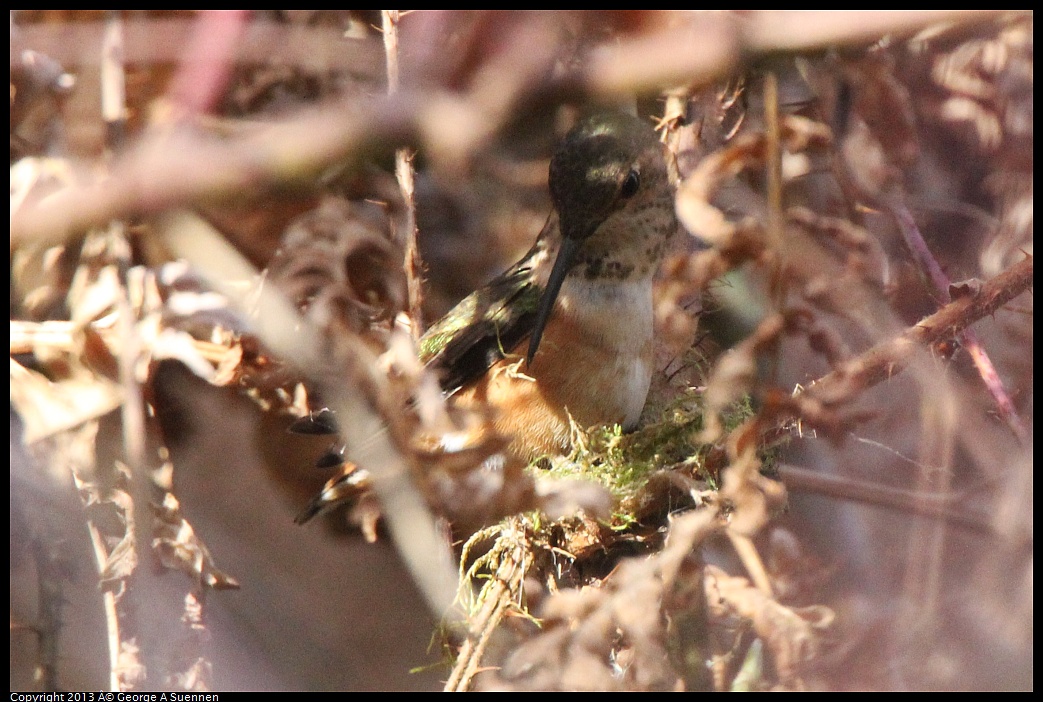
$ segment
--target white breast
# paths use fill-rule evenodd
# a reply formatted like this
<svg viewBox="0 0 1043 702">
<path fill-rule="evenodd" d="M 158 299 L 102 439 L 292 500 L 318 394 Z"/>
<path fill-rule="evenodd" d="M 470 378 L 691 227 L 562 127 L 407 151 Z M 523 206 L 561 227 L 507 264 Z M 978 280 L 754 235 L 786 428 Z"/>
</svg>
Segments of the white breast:
<svg viewBox="0 0 1043 702">
<path fill-rule="evenodd" d="M 613 280 L 587 280 L 577 277 L 570 277 L 564 282 L 559 298 L 560 310 L 572 318 L 582 331 L 584 337 L 579 343 L 596 346 L 603 349 L 611 367 L 589 370 L 610 377 L 624 417 L 623 426 L 629 428 L 636 424 L 644 404 L 651 381 L 651 360 L 653 325 L 652 278 L 625 281 Z"/>
</svg>

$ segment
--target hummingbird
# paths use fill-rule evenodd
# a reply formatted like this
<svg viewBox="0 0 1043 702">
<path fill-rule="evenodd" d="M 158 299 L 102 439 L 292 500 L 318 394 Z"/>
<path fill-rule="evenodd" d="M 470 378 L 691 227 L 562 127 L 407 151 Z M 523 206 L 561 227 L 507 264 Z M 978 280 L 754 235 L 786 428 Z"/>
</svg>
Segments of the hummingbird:
<svg viewBox="0 0 1043 702">
<path fill-rule="evenodd" d="M 531 249 L 512 267 L 467 297 L 429 329 L 419 341 L 419 359 L 437 373 L 443 393 L 459 408 L 493 408 L 495 431 L 509 439 L 505 459 L 526 465 L 540 456 L 565 454 L 569 451 L 573 422 L 585 428 L 601 424 L 620 424 L 625 431 L 635 428 L 651 384 L 653 356 L 653 279 L 678 225 L 674 212 L 672 159 L 649 123 L 623 112 L 600 112 L 582 119 L 567 134 L 549 162 L 549 187 L 554 209 Z M 322 508 L 317 501 L 297 519 L 301 522 Z"/>
</svg>

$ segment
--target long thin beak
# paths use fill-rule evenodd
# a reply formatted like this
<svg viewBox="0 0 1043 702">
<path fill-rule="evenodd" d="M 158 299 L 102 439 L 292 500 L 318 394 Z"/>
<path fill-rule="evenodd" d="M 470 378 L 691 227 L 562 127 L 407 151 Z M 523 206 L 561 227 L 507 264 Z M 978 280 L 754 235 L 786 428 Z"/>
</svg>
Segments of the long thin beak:
<svg viewBox="0 0 1043 702">
<path fill-rule="evenodd" d="M 548 280 L 547 286 L 541 297 L 526 359 L 527 365 L 531 365 L 540 343 L 541 338 L 565 277 L 574 264 L 579 249 L 583 240 L 569 237 L 562 237 L 562 242 Z"/>
</svg>

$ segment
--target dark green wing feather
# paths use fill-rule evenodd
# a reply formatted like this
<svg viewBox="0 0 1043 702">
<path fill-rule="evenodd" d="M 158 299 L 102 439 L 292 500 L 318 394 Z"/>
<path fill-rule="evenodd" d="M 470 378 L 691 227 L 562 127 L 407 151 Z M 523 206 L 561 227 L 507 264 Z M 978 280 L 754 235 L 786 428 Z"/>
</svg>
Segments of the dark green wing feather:
<svg viewBox="0 0 1043 702">
<path fill-rule="evenodd" d="M 420 359 L 439 374 L 441 388 L 450 395 L 476 379 L 532 333 L 541 291 L 533 280 L 532 269 L 534 258 L 542 253 L 542 238 L 521 260 L 501 275 L 466 298 L 427 331 L 420 341 Z"/>
</svg>

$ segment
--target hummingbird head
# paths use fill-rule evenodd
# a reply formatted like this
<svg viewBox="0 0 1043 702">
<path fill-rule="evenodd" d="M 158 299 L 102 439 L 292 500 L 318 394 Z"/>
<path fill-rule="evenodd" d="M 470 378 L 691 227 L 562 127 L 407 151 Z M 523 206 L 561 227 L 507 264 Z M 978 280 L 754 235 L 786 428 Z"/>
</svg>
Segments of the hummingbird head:
<svg viewBox="0 0 1043 702">
<path fill-rule="evenodd" d="M 579 122 L 566 136 L 550 162 L 549 185 L 560 228 L 560 245 L 546 287 L 541 297 L 526 360 L 531 363 L 564 280 L 580 263 L 584 263 L 584 274 L 589 278 L 616 276 L 623 279 L 639 268 L 641 273 L 647 273 L 658 264 L 666 240 L 676 227 L 665 149 L 648 123 L 624 112 L 597 113 Z"/>
</svg>

